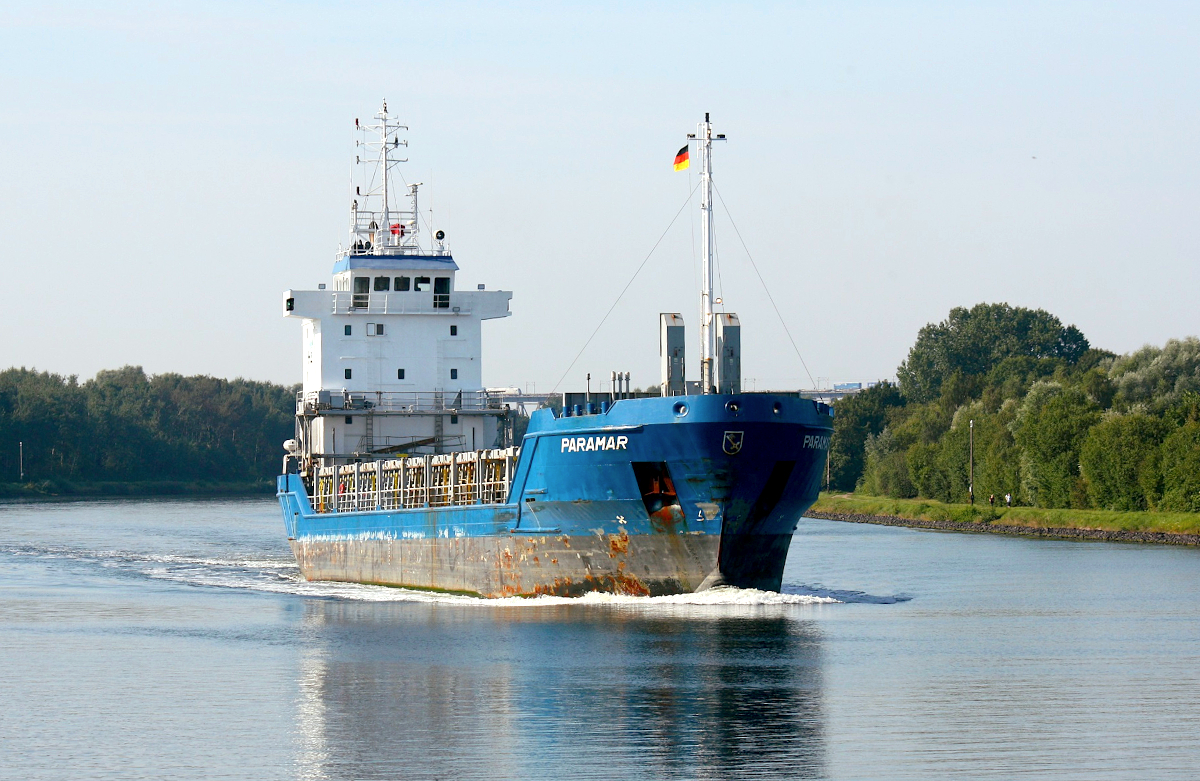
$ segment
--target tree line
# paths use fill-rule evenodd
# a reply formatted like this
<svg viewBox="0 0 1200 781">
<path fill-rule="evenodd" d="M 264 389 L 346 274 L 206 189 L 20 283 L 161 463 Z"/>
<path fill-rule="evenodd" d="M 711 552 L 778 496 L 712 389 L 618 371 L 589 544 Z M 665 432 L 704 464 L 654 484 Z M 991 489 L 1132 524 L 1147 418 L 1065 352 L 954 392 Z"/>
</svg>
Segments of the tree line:
<svg viewBox="0 0 1200 781">
<path fill-rule="evenodd" d="M 18 483 L 21 466 L 19 443 L 23 443 L 25 481 L 54 484 L 158 481 L 247 483 L 272 480 L 280 469 L 283 441 L 293 436 L 296 388 L 255 381 L 172 374 L 147 375 L 139 365 L 98 373 L 93 379 L 80 383 L 77 378 L 16 367 L 0 372 L 0 483 Z"/>
<path fill-rule="evenodd" d="M 953 309 L 945 321 L 924 326 L 897 373 L 898 383 L 882 383 L 836 403 L 830 458 L 831 488 L 892 497 L 921 497 L 956 503 L 968 501 L 971 440 L 974 454 L 974 494 L 977 502 L 1011 493 L 1014 503 L 1051 508 L 1085 508 L 1200 512 L 1200 340 L 1194 337 L 1146 347 L 1124 356 L 1092 347 L 1082 333 L 1044 310 L 1031 310 L 1000 303 Z"/>
</svg>

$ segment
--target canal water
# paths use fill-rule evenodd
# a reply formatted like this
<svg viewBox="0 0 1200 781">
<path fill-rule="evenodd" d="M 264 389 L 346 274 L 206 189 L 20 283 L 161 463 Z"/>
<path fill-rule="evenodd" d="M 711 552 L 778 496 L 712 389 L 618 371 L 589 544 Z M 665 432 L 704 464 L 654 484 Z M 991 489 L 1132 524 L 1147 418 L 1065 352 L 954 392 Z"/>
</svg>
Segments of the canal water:
<svg viewBox="0 0 1200 781">
<path fill-rule="evenodd" d="M 0 779 L 1013 779 L 1193 779 L 1200 775 L 1200 549 L 964 535 L 805 520 L 794 538 L 782 595 L 730 590 L 682 598 L 604 598 L 482 601 L 371 587 L 304 583 L 297 577 L 272 500 L 128 501 L 0 505 Z"/>
</svg>

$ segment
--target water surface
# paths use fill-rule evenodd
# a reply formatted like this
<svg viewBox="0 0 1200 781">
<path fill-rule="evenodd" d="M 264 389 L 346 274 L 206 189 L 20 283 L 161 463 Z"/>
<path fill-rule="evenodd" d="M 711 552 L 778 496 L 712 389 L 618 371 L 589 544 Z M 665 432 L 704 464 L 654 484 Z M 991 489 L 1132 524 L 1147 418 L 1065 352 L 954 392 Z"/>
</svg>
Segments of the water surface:
<svg viewBox="0 0 1200 781">
<path fill-rule="evenodd" d="M 609 598 L 482 601 L 363 586 L 303 583 L 298 577 L 272 500 L 122 501 L 0 506 L 0 778 L 591 779 L 927 779 L 931 778 L 1192 779 L 1200 767 L 1200 550 L 953 534 L 805 520 L 794 540 L 782 595 L 735 591 L 665 599 Z"/>
</svg>

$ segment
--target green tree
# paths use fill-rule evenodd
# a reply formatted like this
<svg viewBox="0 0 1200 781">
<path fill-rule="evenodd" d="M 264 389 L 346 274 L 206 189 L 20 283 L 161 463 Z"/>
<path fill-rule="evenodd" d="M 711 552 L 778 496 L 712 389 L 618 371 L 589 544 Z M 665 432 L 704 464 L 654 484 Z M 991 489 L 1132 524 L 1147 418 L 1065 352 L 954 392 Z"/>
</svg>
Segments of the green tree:
<svg viewBox="0 0 1200 781">
<path fill-rule="evenodd" d="M 834 429 L 829 452 L 829 464 L 832 486 L 838 490 L 853 491 L 863 473 L 865 462 L 865 445 L 868 436 L 880 434 L 887 424 L 889 411 L 903 406 L 904 401 L 896 387 L 890 383 L 882 382 L 857 394 L 843 398 L 835 403 Z"/>
<path fill-rule="evenodd" d="M 1176 426 L 1181 426 L 1191 422 L 1200 422 L 1200 393 L 1193 391 L 1184 391 L 1166 410 L 1164 418 Z"/>
<path fill-rule="evenodd" d="M 1168 435 L 1161 448 L 1160 468 L 1162 474 L 1163 492 L 1160 509 L 1167 511 L 1186 512 L 1200 512 L 1200 421 L 1191 420 Z"/>
<path fill-rule="evenodd" d="M 971 444 L 971 422 L 974 422 L 974 492 L 976 502 L 986 502 L 989 495 L 1011 494 L 1017 504 L 1027 503 L 1021 488 L 1021 452 L 1015 442 L 1010 426 L 1015 418 L 1018 407 L 1016 400 L 1007 400 L 998 410 L 989 410 L 983 402 L 974 402 L 959 409 L 955 416 L 953 426 L 944 439 L 942 458 L 952 501 L 966 501 L 969 494 L 970 480 L 969 467 Z"/>
<path fill-rule="evenodd" d="M 991 369 L 986 379 L 986 386 L 995 389 L 1001 399 L 1020 398 L 1034 382 L 1053 377 L 1063 364 L 1063 360 L 1056 358 L 1041 358 L 1025 355 L 1008 356 L 1001 360 Z"/>
<path fill-rule="evenodd" d="M 1098 422 L 1101 411 L 1096 403 L 1078 388 L 1065 387 L 1056 382 L 1038 382 L 1031 388 L 1013 420 L 1012 431 L 1016 444 L 1023 449 L 1025 477 L 1024 490 L 1037 505 L 1043 507 L 1085 507 L 1090 504 L 1079 467 L 1081 448 L 1090 428 Z"/>
<path fill-rule="evenodd" d="M 1093 367 L 1081 375 L 1079 382 L 1081 389 L 1099 406 L 1104 409 L 1110 408 L 1116 393 L 1116 387 L 1109 377 L 1107 372 L 1102 367 Z"/>
<path fill-rule="evenodd" d="M 879 435 L 868 435 L 865 445 L 866 462 L 863 476 L 859 486 L 863 492 L 873 495 L 899 498 L 916 496 L 916 492 L 909 475 L 905 451 L 899 444 L 889 428 L 885 428 Z"/>
<path fill-rule="evenodd" d="M 1152 411 L 1160 412 L 1176 403 L 1187 393 L 1200 392 L 1200 338 L 1190 337 L 1182 340 L 1171 339 L 1161 348 L 1148 345 L 1130 354 L 1116 359 L 1108 375 L 1117 388 L 1115 403 L 1124 410 L 1142 404 Z"/>
<path fill-rule="evenodd" d="M 981 304 L 968 309 L 961 307 L 951 310 L 948 319 L 938 324 L 928 324 L 920 330 L 917 340 L 898 370 L 899 387 L 907 400 L 926 403 L 939 397 L 943 383 L 956 373 L 969 377 L 987 374 L 1006 358 L 1020 356 L 1038 359 L 1058 359 L 1072 365 L 1089 350 L 1088 341 L 1075 326 L 1063 326 L 1059 319 L 1044 311 L 1009 306 L 1005 303 Z"/>
<path fill-rule="evenodd" d="M 1093 505 L 1103 509 L 1130 511 L 1151 509 L 1159 503 L 1161 481 L 1159 463 L 1161 445 L 1169 430 L 1168 424 L 1158 418 L 1142 414 L 1120 415 L 1110 415 L 1090 429 L 1083 443 L 1080 456 L 1082 475 L 1086 481 L 1088 495 Z"/>
<path fill-rule="evenodd" d="M 907 449 L 905 456 L 910 479 L 918 496 L 943 501 L 950 501 L 950 491 L 949 478 L 940 461 L 941 447 L 940 443 L 917 442 Z"/>
</svg>

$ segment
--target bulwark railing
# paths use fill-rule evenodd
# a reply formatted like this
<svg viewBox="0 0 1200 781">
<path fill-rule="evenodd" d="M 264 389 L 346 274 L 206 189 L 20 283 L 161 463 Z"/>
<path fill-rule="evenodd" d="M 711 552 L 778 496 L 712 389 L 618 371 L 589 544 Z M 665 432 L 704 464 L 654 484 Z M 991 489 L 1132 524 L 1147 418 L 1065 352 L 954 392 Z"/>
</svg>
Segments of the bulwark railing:
<svg viewBox="0 0 1200 781">
<path fill-rule="evenodd" d="M 470 391 L 415 391 L 411 392 L 369 391 L 323 391 L 297 392 L 297 414 L 312 414 L 330 410 L 375 410 L 385 412 L 409 413 L 430 412 L 465 412 L 502 409 L 503 397 L 482 390 Z"/>
<path fill-rule="evenodd" d="M 318 468 L 312 498 L 313 508 L 319 513 L 498 504 L 506 502 L 520 448 L 505 448 L 411 457 L 391 460 Z"/>
<path fill-rule="evenodd" d="M 336 314 L 427 314 L 434 313 L 463 315 L 472 313 L 470 307 L 466 306 L 452 293 L 436 293 L 430 291 L 419 291 L 356 293 L 348 291 L 333 291 L 331 313 Z"/>
</svg>

